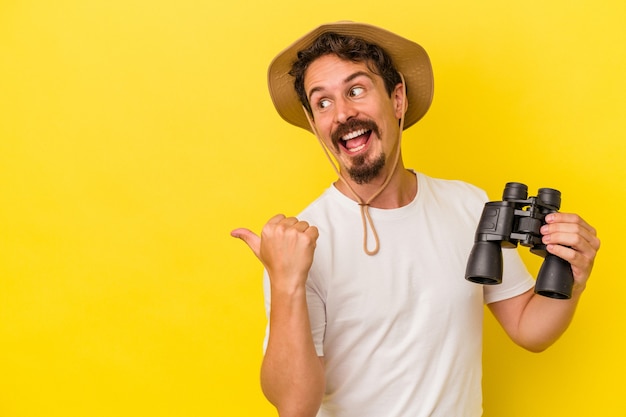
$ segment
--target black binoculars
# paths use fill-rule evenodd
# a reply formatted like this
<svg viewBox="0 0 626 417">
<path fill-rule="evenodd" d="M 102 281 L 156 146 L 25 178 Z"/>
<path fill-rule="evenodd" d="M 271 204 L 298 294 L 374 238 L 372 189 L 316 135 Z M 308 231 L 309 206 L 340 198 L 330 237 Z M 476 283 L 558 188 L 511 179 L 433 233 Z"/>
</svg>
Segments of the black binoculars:
<svg viewBox="0 0 626 417">
<path fill-rule="evenodd" d="M 559 299 L 571 299 L 573 283 L 573 274 L 570 264 L 561 258 L 548 253 L 543 243 L 540 229 L 545 223 L 545 215 L 558 211 L 561 203 L 561 194 L 558 190 L 547 188 L 538 189 L 538 196 L 528 198 L 528 189 L 526 185 L 514 182 L 506 183 L 503 193 L 503 201 L 493 201 L 485 204 L 476 232 L 474 244 L 468 260 L 465 277 L 467 280 L 480 284 L 492 285 L 501 283 L 503 270 L 502 248 L 515 248 L 519 244 L 530 248 L 530 252 L 545 258 L 539 271 L 535 286 L 535 293 L 548 297 Z"/>
</svg>

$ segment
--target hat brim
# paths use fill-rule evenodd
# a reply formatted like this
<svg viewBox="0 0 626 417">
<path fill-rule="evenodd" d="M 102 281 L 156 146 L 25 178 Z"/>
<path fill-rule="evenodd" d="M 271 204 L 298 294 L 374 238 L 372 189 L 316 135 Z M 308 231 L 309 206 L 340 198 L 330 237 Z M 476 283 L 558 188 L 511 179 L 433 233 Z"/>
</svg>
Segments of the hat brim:
<svg viewBox="0 0 626 417">
<path fill-rule="evenodd" d="M 382 47 L 390 56 L 396 68 L 404 77 L 407 87 L 407 96 L 408 106 L 404 122 L 404 129 L 413 125 L 425 115 L 432 102 L 434 86 L 432 67 L 426 51 L 418 44 L 381 28 L 367 24 L 346 21 L 321 25 L 300 38 L 276 56 L 271 63 L 268 70 L 268 85 L 271 98 L 276 109 L 281 117 L 288 122 L 298 127 L 312 131 L 294 87 L 294 79 L 289 73 L 299 51 L 308 47 L 316 38 L 325 33 L 333 32 L 338 34 L 358 37 L 368 42 Z"/>
</svg>

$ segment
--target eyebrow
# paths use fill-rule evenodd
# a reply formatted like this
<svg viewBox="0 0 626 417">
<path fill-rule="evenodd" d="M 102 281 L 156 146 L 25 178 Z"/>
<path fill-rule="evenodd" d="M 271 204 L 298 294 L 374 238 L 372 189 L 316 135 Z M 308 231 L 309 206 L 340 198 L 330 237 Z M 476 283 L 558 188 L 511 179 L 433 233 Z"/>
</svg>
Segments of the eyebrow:
<svg viewBox="0 0 626 417">
<path fill-rule="evenodd" d="M 365 76 L 371 80 L 373 79 L 371 75 L 368 72 L 364 71 L 358 71 L 356 72 L 351 74 L 343 80 L 343 84 L 346 84 L 357 78 L 361 76 Z M 323 91 L 325 89 L 321 86 L 316 87 L 312 88 L 308 94 L 308 99 L 310 100 L 313 94 L 319 91 Z"/>
</svg>

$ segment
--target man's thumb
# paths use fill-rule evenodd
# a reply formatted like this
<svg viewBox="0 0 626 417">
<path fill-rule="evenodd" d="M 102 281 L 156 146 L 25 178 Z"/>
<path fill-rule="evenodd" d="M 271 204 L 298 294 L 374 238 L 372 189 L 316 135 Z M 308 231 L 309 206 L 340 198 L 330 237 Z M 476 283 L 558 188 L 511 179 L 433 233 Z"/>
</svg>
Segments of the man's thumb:
<svg viewBox="0 0 626 417">
<path fill-rule="evenodd" d="M 258 258 L 260 254 L 260 237 L 250 230 L 245 228 L 239 228 L 231 231 L 231 236 L 243 240 L 249 247 Z"/>
</svg>

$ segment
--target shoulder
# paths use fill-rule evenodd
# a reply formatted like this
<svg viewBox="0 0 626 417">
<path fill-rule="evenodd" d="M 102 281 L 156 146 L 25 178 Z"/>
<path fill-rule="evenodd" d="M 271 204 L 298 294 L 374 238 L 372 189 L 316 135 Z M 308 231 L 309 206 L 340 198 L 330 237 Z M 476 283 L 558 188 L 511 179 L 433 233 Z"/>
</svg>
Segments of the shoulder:
<svg viewBox="0 0 626 417">
<path fill-rule="evenodd" d="M 428 196 L 434 198 L 444 198 L 452 201 L 456 201 L 473 204 L 484 204 L 488 199 L 487 193 L 482 189 L 470 183 L 461 180 L 445 179 L 431 177 L 421 173 L 417 173 L 419 191 Z"/>
<path fill-rule="evenodd" d="M 309 221 L 319 221 L 330 217 L 335 218 L 340 217 L 344 214 L 350 214 L 356 210 L 358 210 L 358 205 L 339 192 L 334 186 L 330 186 L 319 196 L 313 201 L 303 210 L 299 213 L 298 218 Z"/>
</svg>

